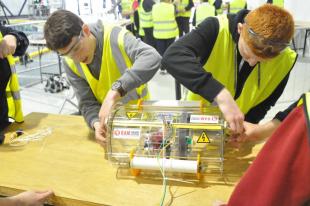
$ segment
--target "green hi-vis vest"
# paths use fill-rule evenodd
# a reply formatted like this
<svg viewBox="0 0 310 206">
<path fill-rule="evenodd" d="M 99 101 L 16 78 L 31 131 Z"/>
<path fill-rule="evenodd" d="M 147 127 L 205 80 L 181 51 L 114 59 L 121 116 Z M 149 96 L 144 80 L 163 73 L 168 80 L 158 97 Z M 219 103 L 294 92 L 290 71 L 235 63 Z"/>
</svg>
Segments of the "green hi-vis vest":
<svg viewBox="0 0 310 206">
<path fill-rule="evenodd" d="M 304 94 L 303 95 L 299 101 L 298 104 L 298 106 L 302 104 L 303 104 L 304 109 L 305 113 L 306 120 L 307 124 L 308 132 L 309 142 L 310 140 L 310 92 L 308 92 Z"/>
<path fill-rule="evenodd" d="M 157 39 L 164 39 L 175 38 L 178 34 L 178 29 L 177 24 L 175 18 L 175 9 L 173 5 L 168 3 L 162 2 L 154 5 L 153 6 L 152 12 L 153 24 L 154 29 L 153 30 L 153 36 Z"/>
<path fill-rule="evenodd" d="M 153 27 L 152 11 L 148 12 L 145 11 L 142 5 L 143 3 L 143 1 L 141 1 L 139 5 L 139 10 L 137 11 L 139 11 L 140 27 L 145 28 L 149 28 Z"/>
<path fill-rule="evenodd" d="M 278 6 L 282 8 L 284 8 L 284 0 L 273 0 L 273 3 L 271 4 Z"/>
<path fill-rule="evenodd" d="M 142 0 L 139 4 L 137 11 L 138 12 L 139 20 L 139 32 L 138 30 L 139 36 L 140 36 L 144 37 L 145 35 L 144 28 L 143 30 L 142 23 L 141 14 L 143 9 L 142 2 Z"/>
<path fill-rule="evenodd" d="M 125 13 L 130 12 L 132 11 L 132 7 L 133 1 L 131 0 L 121 0 L 121 4 L 122 12 L 127 12 Z M 130 20 L 133 24 L 134 21 L 134 19 L 133 15 L 130 15 Z"/>
<path fill-rule="evenodd" d="M 186 8 L 184 7 L 187 7 L 189 3 L 189 0 L 179 0 L 179 3 L 177 5 L 177 10 L 180 11 L 184 9 Z M 178 12 L 176 16 L 179 17 L 190 17 L 191 15 L 191 10 L 183 12 Z"/>
<path fill-rule="evenodd" d="M 12 118 L 13 119 L 17 122 L 23 122 L 24 120 L 22 109 L 22 105 L 20 93 L 18 78 L 16 72 L 15 61 L 13 55 L 9 55 L 6 57 L 9 63 L 11 71 L 11 76 L 6 88 L 6 94 L 8 106 L 8 117 Z M 0 34 L 0 43 L 3 39 L 3 37 L 1 31 Z"/>
<path fill-rule="evenodd" d="M 260 85 L 257 84 L 259 76 L 258 73 L 258 64 L 255 66 L 245 82 L 241 94 L 236 101 L 241 111 L 245 114 L 251 109 L 269 97 L 276 88 L 289 72 L 292 68 L 297 58 L 297 54 L 289 48 L 287 48 L 276 57 L 267 61 L 260 63 L 260 77 L 261 75 Z M 232 96 L 235 97 L 235 86 L 234 88 L 235 78 L 235 57 L 234 53 L 236 45 L 229 31 L 229 24 L 226 15 L 217 16 L 220 25 L 219 32 L 213 49 L 205 65 L 203 66 L 206 71 L 212 73 L 213 77 L 228 89 Z M 202 97 L 191 92 L 189 92 L 187 98 L 189 100 L 201 100 L 206 101 Z"/>
<path fill-rule="evenodd" d="M 214 6 L 215 0 L 209 0 L 208 3 L 212 6 Z"/>
<path fill-rule="evenodd" d="M 230 8 L 229 13 L 236 13 L 241 10 L 245 8 L 246 2 L 245 0 L 234 0 L 232 1 L 231 1 L 229 5 L 230 5 Z"/>
<path fill-rule="evenodd" d="M 124 40 L 124 36 L 128 31 L 120 27 L 108 25 L 104 25 L 103 50 L 102 55 L 100 75 L 98 80 L 92 75 L 89 69 L 86 64 L 82 63 L 75 64 L 73 60 L 67 57 L 65 59 L 68 65 L 74 73 L 87 81 L 92 91 L 98 102 L 102 103 L 107 93 L 110 89 L 112 84 L 121 77 L 121 75 L 126 72 L 126 68 L 130 69 L 132 67 L 132 63 L 125 51 Z M 132 91 L 128 92 L 128 94 L 122 98 L 122 102 L 125 103 L 130 102 L 128 103 L 135 104 L 140 97 L 145 100 L 149 99 L 149 96 L 146 85 L 141 85 L 140 87 Z"/>
<path fill-rule="evenodd" d="M 200 24 L 204 19 L 211 16 L 215 16 L 215 8 L 214 6 L 207 3 L 203 3 L 199 5 L 196 9 L 196 25 Z"/>
</svg>

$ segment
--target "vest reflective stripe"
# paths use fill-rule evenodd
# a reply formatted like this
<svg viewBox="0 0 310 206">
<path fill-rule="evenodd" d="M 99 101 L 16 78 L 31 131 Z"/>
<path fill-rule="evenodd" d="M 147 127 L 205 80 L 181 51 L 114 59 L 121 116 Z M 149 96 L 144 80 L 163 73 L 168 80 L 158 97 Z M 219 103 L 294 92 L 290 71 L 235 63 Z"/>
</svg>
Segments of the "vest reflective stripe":
<svg viewBox="0 0 310 206">
<path fill-rule="evenodd" d="M 185 7 L 187 7 L 189 3 L 189 0 L 180 0 L 180 2 L 177 6 L 177 10 L 179 11 L 185 9 Z M 178 12 L 176 16 L 179 17 L 179 16 L 182 17 L 190 17 L 191 15 L 191 10 L 183 12 Z"/>
<path fill-rule="evenodd" d="M 133 1 L 131 0 L 121 0 L 122 13 L 123 12 L 127 12 L 125 13 L 130 12 L 132 11 L 132 7 Z M 134 20 L 134 19 L 133 15 L 130 15 L 130 21 L 133 22 Z"/>
<path fill-rule="evenodd" d="M 124 44 L 124 36 L 128 31 L 119 27 L 106 25 L 104 27 L 103 49 L 101 66 L 100 75 L 98 81 L 91 73 L 87 65 L 83 63 L 75 64 L 73 60 L 67 57 L 64 59 L 72 71 L 77 75 L 85 79 L 89 84 L 92 91 L 98 102 L 102 103 L 107 93 L 110 89 L 112 84 L 121 77 L 122 74 L 125 73 L 127 68 L 129 69 L 133 66 L 131 62 L 125 51 Z M 131 99 L 130 103 L 135 103 L 139 98 L 148 99 L 149 95 L 147 91 L 146 85 L 142 85 L 135 90 L 130 91 L 123 99 L 122 97 L 122 102 L 126 103 Z"/>
<path fill-rule="evenodd" d="M 143 3 L 143 1 L 141 1 L 139 5 L 139 10 L 138 8 L 140 23 L 140 27 L 145 28 L 149 28 L 153 27 L 152 11 L 148 12 L 145 11 L 142 5 Z"/>
<path fill-rule="evenodd" d="M 245 0 L 234 0 L 230 2 L 230 8 L 229 13 L 236 13 L 241 10 L 245 8 L 246 2 Z"/>
<path fill-rule="evenodd" d="M 9 98 L 11 97 L 16 100 L 20 100 L 21 99 L 20 92 L 18 92 L 6 91 L 6 97 Z"/>
<path fill-rule="evenodd" d="M 284 8 L 284 0 L 273 0 L 273 3 L 271 4 L 278 6 L 282 8 Z"/>
<path fill-rule="evenodd" d="M 134 3 L 130 0 L 121 0 L 121 5 L 123 13 L 124 12 L 131 12 L 132 8 L 132 3 Z"/>
<path fill-rule="evenodd" d="M 178 34 L 178 29 L 177 24 L 175 18 L 175 10 L 173 5 L 168 3 L 162 2 L 154 5 L 152 10 L 153 22 L 154 29 L 153 30 L 153 34 L 156 39 L 164 39 L 175 38 Z"/>
<path fill-rule="evenodd" d="M 130 69 L 132 67 L 132 63 L 125 50 L 124 41 L 124 37 L 127 32 L 127 30 L 123 30 L 125 29 L 121 30 L 119 35 L 118 36 L 118 40 L 119 50 L 121 53 L 125 62 L 126 66 L 126 68 Z M 130 99 L 134 99 L 134 100 L 135 101 L 130 101 L 130 103 L 136 103 L 136 101 L 135 100 L 138 99 L 142 98 L 145 100 L 146 100 L 150 99 L 150 95 L 146 84 L 144 84 L 129 93 L 135 94 L 137 98 L 133 98 L 133 97 Z M 131 94 L 129 94 L 125 96 L 129 96 Z M 125 102 L 129 102 L 127 101 L 122 101 Z"/>
<path fill-rule="evenodd" d="M 9 81 L 6 88 L 6 95 L 8 106 L 8 116 L 13 119 L 17 122 L 23 122 L 24 120 L 22 109 L 22 105 L 20 92 L 18 78 L 16 73 L 15 62 L 14 58 L 12 55 L 8 55 L 7 58 L 8 61 L 10 66 L 11 72 L 10 80 Z M 2 41 L 3 37 L 1 31 L 0 34 L 0 42 Z"/>
<path fill-rule="evenodd" d="M 297 57 L 297 54 L 289 48 L 287 48 L 276 57 L 268 61 L 260 63 L 261 76 L 260 87 L 258 87 L 258 65 L 255 66 L 243 86 L 242 92 L 236 101 L 242 112 L 246 114 L 249 110 L 268 98 L 293 67 Z M 235 93 L 234 84 L 234 74 L 235 70 L 234 61 L 234 52 L 236 45 L 229 31 L 228 20 L 225 14 L 221 16 L 218 16 L 220 28 L 214 47 L 204 67 L 205 70 L 211 73 L 213 77 L 226 87 L 234 97 Z M 190 100 L 200 100 L 207 101 L 198 95 L 189 92 L 187 99 Z"/>
<path fill-rule="evenodd" d="M 204 19 L 211 16 L 215 16 L 215 7 L 207 3 L 203 3 L 199 5 L 196 9 L 196 25 L 200 24 Z"/>
</svg>

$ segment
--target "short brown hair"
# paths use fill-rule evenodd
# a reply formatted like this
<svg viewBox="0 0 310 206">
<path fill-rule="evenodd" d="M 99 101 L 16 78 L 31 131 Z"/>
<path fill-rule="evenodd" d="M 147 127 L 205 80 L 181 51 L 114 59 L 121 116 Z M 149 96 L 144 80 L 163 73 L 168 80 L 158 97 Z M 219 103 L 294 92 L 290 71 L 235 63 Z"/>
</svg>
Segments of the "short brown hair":
<svg viewBox="0 0 310 206">
<path fill-rule="evenodd" d="M 274 5 L 269 4 L 265 4 L 250 12 L 245 18 L 246 28 L 242 32 L 243 37 L 255 55 L 262 58 L 271 58 L 277 56 L 290 42 L 293 37 L 294 33 L 294 21 L 292 16 L 289 12 L 284 9 Z M 250 31 L 253 31 L 252 36 Z M 255 34 L 253 37 L 253 33 Z"/>
<path fill-rule="evenodd" d="M 61 49 L 69 45 L 71 41 L 72 38 L 79 35 L 82 29 L 83 24 L 84 24 L 80 17 L 69 11 L 65 10 L 60 10 L 53 12 L 49 18 L 47 20 L 44 26 L 44 37 L 46 41 L 47 47 L 51 49 L 52 50 L 56 50 Z"/>
</svg>

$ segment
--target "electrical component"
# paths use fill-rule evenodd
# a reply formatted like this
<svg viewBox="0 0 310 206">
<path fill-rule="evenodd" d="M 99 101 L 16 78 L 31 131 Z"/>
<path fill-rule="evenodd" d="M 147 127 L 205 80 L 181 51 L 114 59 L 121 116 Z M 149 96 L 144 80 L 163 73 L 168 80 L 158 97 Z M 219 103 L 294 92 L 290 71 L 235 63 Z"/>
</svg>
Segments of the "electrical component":
<svg viewBox="0 0 310 206">
<path fill-rule="evenodd" d="M 108 126 L 109 136 L 107 140 L 107 146 L 108 158 L 121 169 L 129 169 L 134 176 L 142 173 L 146 175 L 151 172 L 152 176 L 157 173 L 160 174 L 163 169 L 166 176 L 178 174 L 192 174 L 195 179 L 201 177 L 201 174 L 215 171 L 221 173 L 223 169 L 224 132 L 226 125 L 221 113 L 217 107 L 212 106 L 206 107 L 201 107 L 200 102 L 186 101 L 146 101 L 139 105 L 123 105 L 116 108 L 111 114 L 107 122 Z"/>
</svg>

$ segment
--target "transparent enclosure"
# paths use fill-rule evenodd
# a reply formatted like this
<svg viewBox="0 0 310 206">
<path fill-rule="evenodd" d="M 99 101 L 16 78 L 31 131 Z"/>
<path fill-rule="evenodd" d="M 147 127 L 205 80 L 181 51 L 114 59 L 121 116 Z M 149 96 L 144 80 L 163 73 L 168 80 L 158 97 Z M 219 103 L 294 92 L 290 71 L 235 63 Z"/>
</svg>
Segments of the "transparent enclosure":
<svg viewBox="0 0 310 206">
<path fill-rule="evenodd" d="M 198 178 L 201 174 L 215 171 L 222 172 L 223 168 L 223 155 L 225 122 L 218 108 L 213 106 L 209 107 L 200 106 L 200 102 L 178 101 L 147 101 L 139 105 L 127 105 L 118 107 L 110 116 L 108 121 L 109 129 L 109 136 L 107 146 L 108 156 L 111 161 L 119 167 L 130 169 L 133 175 L 137 175 L 142 171 L 149 171 L 170 174 L 182 173 L 195 174 Z"/>
</svg>

